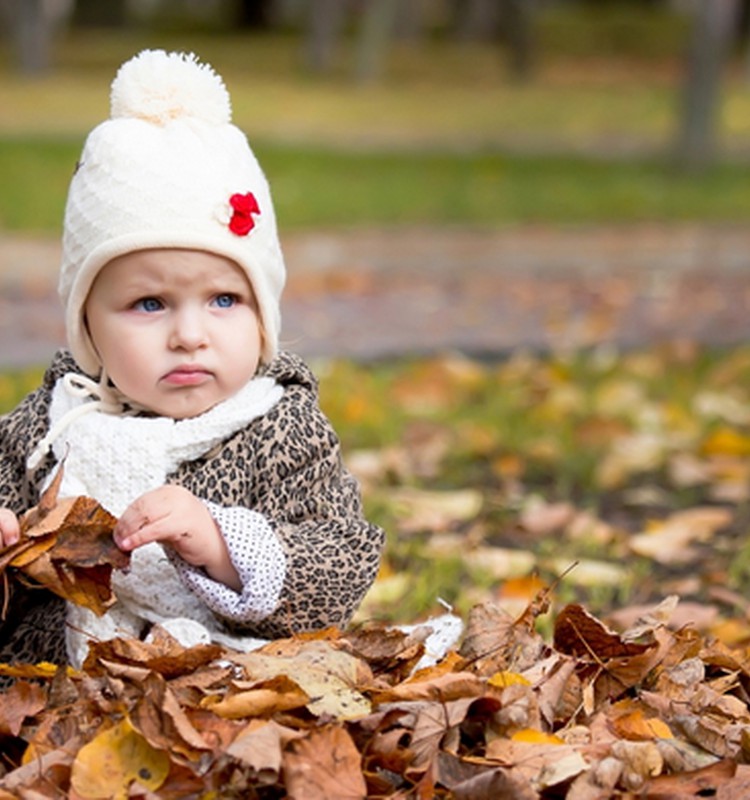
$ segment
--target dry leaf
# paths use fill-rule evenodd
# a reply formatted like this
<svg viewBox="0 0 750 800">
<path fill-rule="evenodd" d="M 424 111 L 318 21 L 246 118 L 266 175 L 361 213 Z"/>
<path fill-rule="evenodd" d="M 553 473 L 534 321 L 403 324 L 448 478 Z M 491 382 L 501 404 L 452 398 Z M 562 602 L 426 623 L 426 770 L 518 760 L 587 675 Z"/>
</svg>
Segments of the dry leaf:
<svg viewBox="0 0 750 800">
<path fill-rule="evenodd" d="M 87 497 L 67 498 L 58 502 L 56 496 L 61 468 L 54 482 L 43 496 L 38 506 L 26 513 L 21 520 L 21 540 L 5 550 L 0 558 L 0 570 L 12 568 L 67 600 L 87 608 L 101 615 L 115 602 L 111 587 L 111 575 L 114 568 L 125 569 L 131 558 L 116 546 L 111 535 L 117 520 L 92 499 Z"/>
<path fill-rule="evenodd" d="M 213 644 L 199 645 L 187 649 L 171 636 L 167 635 L 148 643 L 135 639 L 117 638 L 91 644 L 87 658 L 84 664 L 84 670 L 94 675 L 103 673 L 102 664 L 108 662 L 134 666 L 156 672 L 169 679 L 192 672 L 219 657 L 224 652 L 220 646 Z"/>
<path fill-rule="evenodd" d="M 231 692 L 224 697 L 208 696 L 201 705 L 221 717 L 229 719 L 238 719 L 269 716 L 275 713 L 301 707 L 310 703 L 312 699 L 295 681 L 283 673 L 265 680 L 261 680 L 247 688 L 249 682 L 242 682 L 235 691 Z"/>
<path fill-rule="evenodd" d="M 653 646 L 624 641 L 621 635 L 611 630 L 579 604 L 569 604 L 561 610 L 555 621 L 554 634 L 554 645 L 560 652 L 574 656 L 586 658 L 596 662 L 602 662 L 614 658 L 627 657 L 642 654 Z"/>
<path fill-rule="evenodd" d="M 292 743 L 288 752 L 284 753 L 283 764 L 287 787 L 287 796 L 292 800 L 329 800 L 334 797 L 343 800 L 356 800 L 367 797 L 367 788 L 360 766 L 360 755 L 349 734 L 342 727 L 330 725 L 317 730 L 312 730 L 308 736 Z"/>
<path fill-rule="evenodd" d="M 278 779 L 282 764 L 282 752 L 288 743 L 299 738 L 303 735 L 272 720 L 252 720 L 234 739 L 226 750 L 227 754 L 251 768 L 258 777 L 259 782 L 273 784 Z"/>
<path fill-rule="evenodd" d="M 149 791 L 158 791 L 170 770 L 170 760 L 167 752 L 155 749 L 135 730 L 126 718 L 104 731 L 79 750 L 72 767 L 71 784 L 76 793 L 82 798 L 93 800 L 110 798 L 123 799 L 129 797 L 129 790 L 134 781 Z"/>
<path fill-rule="evenodd" d="M 31 684 L 25 681 L 17 681 L 4 693 L 0 707 L 0 736 L 7 735 L 18 736 L 25 719 L 34 716 L 45 708 L 47 700 L 47 694 L 44 688 L 38 685 Z"/>
<path fill-rule="evenodd" d="M 357 688 L 363 677 L 364 664 L 356 658 L 324 641 L 301 642 L 297 654 L 290 656 L 268 655 L 262 650 L 245 654 L 231 655 L 232 661 L 243 666 L 250 677 L 255 680 L 268 680 L 282 675 L 291 678 L 308 698 L 305 703 L 311 712 L 318 715 L 326 713 L 340 719 L 350 719 L 370 713 L 370 702 Z"/>
<path fill-rule="evenodd" d="M 661 523 L 654 524 L 648 531 L 633 535 L 629 540 L 629 548 L 637 554 L 651 558 L 661 563 L 672 564 L 688 562 L 695 557 L 694 551 L 689 547 L 692 543 L 709 541 L 714 534 L 731 523 L 733 515 L 728 509 L 713 507 L 698 507 L 675 513 Z"/>
</svg>

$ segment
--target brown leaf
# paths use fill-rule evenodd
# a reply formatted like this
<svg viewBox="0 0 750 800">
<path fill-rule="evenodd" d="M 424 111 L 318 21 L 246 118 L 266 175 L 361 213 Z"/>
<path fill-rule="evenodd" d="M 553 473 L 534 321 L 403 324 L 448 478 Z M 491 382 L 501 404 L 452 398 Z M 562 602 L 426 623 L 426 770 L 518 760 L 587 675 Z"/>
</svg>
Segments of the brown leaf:
<svg viewBox="0 0 750 800">
<path fill-rule="evenodd" d="M 424 681 L 420 680 L 407 681 L 382 691 L 373 691 L 373 702 L 378 704 L 394 702 L 405 702 L 423 700 L 446 702 L 464 697 L 477 697 L 484 693 L 484 684 L 479 677 L 469 672 L 457 672 L 442 675 L 437 678 Z"/>
<path fill-rule="evenodd" d="M 554 633 L 554 645 L 557 650 L 568 655 L 585 658 L 598 662 L 605 661 L 612 658 L 632 656 L 643 653 L 653 645 L 624 642 L 621 635 L 611 630 L 579 604 L 569 604 L 562 609 L 555 620 Z"/>
<path fill-rule="evenodd" d="M 271 784 L 278 780 L 282 764 L 282 751 L 288 743 L 303 735 L 272 720 L 255 720 L 251 721 L 245 728 L 240 731 L 234 740 L 226 749 L 226 753 L 252 769 L 259 782 Z"/>
<path fill-rule="evenodd" d="M 106 670 L 101 666 L 105 661 L 142 667 L 156 672 L 169 679 L 192 672 L 219 657 L 224 651 L 219 645 L 209 644 L 185 648 L 174 637 L 170 636 L 148 643 L 133 639 L 120 638 L 92 643 L 86 660 L 83 667 L 86 672 L 94 675 L 103 674 Z"/>
<path fill-rule="evenodd" d="M 348 648 L 351 653 L 366 661 L 376 674 L 386 673 L 394 683 L 406 678 L 424 653 L 424 640 L 428 634 L 428 629 L 417 630 L 408 634 L 396 628 L 376 623 L 367 623 L 346 634 L 342 641 Z"/>
<path fill-rule="evenodd" d="M 552 786 L 571 778 L 588 768 L 587 763 L 574 747 L 563 743 L 546 743 L 519 741 L 503 738 L 488 743 L 486 754 L 487 759 L 497 761 L 514 768 L 510 774 L 520 774 L 532 785 Z"/>
<path fill-rule="evenodd" d="M 0 709 L 0 735 L 7 734 L 14 736 L 18 735 L 25 720 L 34 716 L 45 708 L 47 696 L 46 690 L 41 686 L 36 685 L 23 681 L 17 681 L 4 693 Z"/>
<path fill-rule="evenodd" d="M 334 797 L 343 800 L 354 800 L 367 797 L 367 787 L 361 770 L 360 755 L 351 738 L 344 728 L 336 725 L 329 725 L 319 729 L 313 730 L 304 738 L 292 743 L 284 754 L 283 763 L 287 793 L 290 800 L 329 800 Z"/>
<path fill-rule="evenodd" d="M 730 784 L 737 771 L 737 763 L 728 759 L 724 759 L 701 769 L 676 775 L 661 775 L 649 781 L 644 790 L 648 797 L 656 800 L 679 797 L 685 798 L 707 796 L 717 796 L 717 791 L 721 786 Z M 745 783 L 745 792 L 750 788 L 750 783 Z M 739 799 L 743 794 L 736 794 Z"/>
<path fill-rule="evenodd" d="M 201 734 L 194 726 L 178 703 L 173 693 L 161 675 L 150 671 L 142 683 L 143 694 L 131 715 L 132 726 L 155 748 L 177 753 L 193 761 L 197 760 L 203 751 L 210 750 L 209 746 Z"/>
<path fill-rule="evenodd" d="M 466 632 L 459 653 L 466 661 L 465 669 L 470 669 L 478 674 L 487 676 L 507 670 L 521 672 L 538 660 L 544 649 L 544 644 L 540 636 L 534 631 L 530 629 L 529 620 L 534 617 L 537 607 L 534 600 L 520 618 L 515 619 L 501 607 L 492 603 L 486 603 L 475 606 L 470 612 Z"/>
<path fill-rule="evenodd" d="M 36 526 L 55 509 L 58 504 L 58 497 L 64 474 L 64 468 L 65 458 L 62 459 L 52 481 L 41 495 L 38 505 L 31 509 L 22 517 L 21 524 L 22 530 L 26 531 Z"/>
<path fill-rule="evenodd" d="M 67 741 L 64 745 L 24 764 L 11 772 L 2 779 L 0 789 L 9 792 L 11 797 L 15 799 L 24 796 L 31 797 L 30 791 L 36 788 L 43 791 L 49 791 L 50 785 L 55 786 L 55 781 L 50 778 L 56 768 L 65 767 L 65 774 L 69 776 L 69 767 L 73 762 L 82 742 L 80 736 Z"/>
<path fill-rule="evenodd" d="M 465 697 L 455 701 L 443 703 L 428 703 L 420 709 L 413 727 L 409 748 L 413 755 L 413 760 L 409 767 L 410 777 L 415 772 L 422 772 L 436 758 L 441 746 L 445 746 L 444 737 L 448 736 L 449 732 L 456 729 L 465 719 L 468 709 L 474 701 L 473 697 Z"/>
<path fill-rule="evenodd" d="M 206 698 L 202 705 L 221 717 L 229 719 L 239 719 L 270 716 L 278 712 L 299 708 L 310 703 L 311 698 L 295 681 L 285 675 L 278 675 L 266 680 L 259 681 L 250 688 L 245 688 L 232 692 L 221 698 L 213 695 Z"/>
<path fill-rule="evenodd" d="M 26 513 L 21 520 L 21 539 L 18 544 L 6 550 L 0 564 L 0 570 L 11 567 L 67 600 L 88 608 L 101 616 L 115 601 L 111 586 L 112 569 L 128 567 L 130 556 L 116 546 L 111 535 L 117 520 L 90 497 L 77 497 L 56 501 L 57 487 L 56 479 L 37 506 Z"/>
</svg>

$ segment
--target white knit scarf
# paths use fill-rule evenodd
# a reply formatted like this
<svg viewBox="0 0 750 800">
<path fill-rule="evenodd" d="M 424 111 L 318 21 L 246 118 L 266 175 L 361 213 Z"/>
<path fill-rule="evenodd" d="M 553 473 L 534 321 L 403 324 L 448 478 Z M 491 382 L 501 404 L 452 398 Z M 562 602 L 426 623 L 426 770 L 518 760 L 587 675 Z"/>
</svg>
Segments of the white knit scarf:
<svg viewBox="0 0 750 800">
<path fill-rule="evenodd" d="M 50 409 L 50 429 L 60 428 L 59 422 L 68 419 L 51 447 L 58 461 L 65 460 L 60 497 L 85 495 L 95 499 L 117 517 L 139 496 L 166 483 L 167 478 L 183 463 L 200 457 L 273 407 L 283 395 L 283 388 L 269 377 L 255 377 L 234 395 L 197 417 L 178 420 L 165 417 L 121 416 L 95 407 L 88 413 L 75 413 L 83 404 L 92 401 L 83 393 L 69 390 L 63 378 L 54 387 Z M 101 618 L 86 609 L 69 604 L 67 640 L 69 655 L 74 666 L 79 666 L 85 654 L 87 638 L 107 639 L 119 635 L 138 636 L 144 620 L 154 623 L 180 617 L 195 620 L 210 630 L 217 627 L 213 615 L 184 587 L 160 544 L 154 543 L 133 550 L 129 572 L 114 572 L 112 582 L 118 602 Z"/>
</svg>

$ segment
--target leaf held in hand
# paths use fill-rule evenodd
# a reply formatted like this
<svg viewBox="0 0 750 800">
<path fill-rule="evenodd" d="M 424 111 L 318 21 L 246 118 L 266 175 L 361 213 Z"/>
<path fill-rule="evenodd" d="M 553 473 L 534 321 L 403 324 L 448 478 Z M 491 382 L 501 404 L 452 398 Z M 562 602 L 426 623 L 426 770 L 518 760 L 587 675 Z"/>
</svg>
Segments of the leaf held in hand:
<svg viewBox="0 0 750 800">
<path fill-rule="evenodd" d="M 115 601 L 111 586 L 111 573 L 114 568 L 124 569 L 129 565 L 130 556 L 119 549 L 111 536 L 117 520 L 96 501 L 90 497 L 57 498 L 62 472 L 62 465 L 55 478 L 43 495 L 38 505 L 26 512 L 21 519 L 21 537 L 19 542 L 4 550 L 0 557 L 0 574 L 10 567 L 69 601 L 88 608 L 101 616 Z"/>
</svg>

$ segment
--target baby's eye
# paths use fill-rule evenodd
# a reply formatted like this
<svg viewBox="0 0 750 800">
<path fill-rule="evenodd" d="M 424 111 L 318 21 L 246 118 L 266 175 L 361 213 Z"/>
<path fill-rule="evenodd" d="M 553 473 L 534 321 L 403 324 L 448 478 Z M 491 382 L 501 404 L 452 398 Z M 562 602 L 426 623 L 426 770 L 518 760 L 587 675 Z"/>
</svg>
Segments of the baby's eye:
<svg viewBox="0 0 750 800">
<path fill-rule="evenodd" d="M 233 294 L 227 293 L 222 293 L 224 294 L 219 294 L 214 298 L 214 302 L 217 307 L 222 308 L 230 308 L 234 306 L 237 302 L 237 296 Z"/>
<path fill-rule="evenodd" d="M 152 297 L 146 297 L 135 302 L 133 307 L 137 310 L 152 313 L 161 310 L 163 306 L 159 299 Z"/>
</svg>

